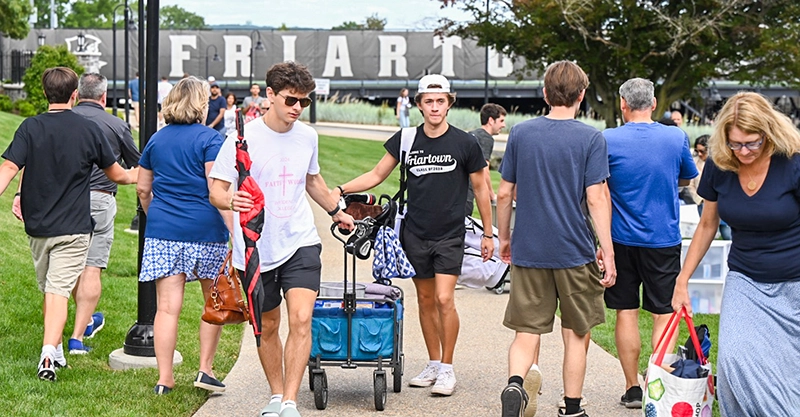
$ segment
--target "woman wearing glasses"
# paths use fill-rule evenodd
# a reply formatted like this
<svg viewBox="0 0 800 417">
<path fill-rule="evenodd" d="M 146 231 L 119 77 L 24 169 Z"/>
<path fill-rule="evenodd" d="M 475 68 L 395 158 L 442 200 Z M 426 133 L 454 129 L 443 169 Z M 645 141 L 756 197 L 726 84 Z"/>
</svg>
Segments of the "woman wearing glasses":
<svg viewBox="0 0 800 417">
<path fill-rule="evenodd" d="M 800 154 L 800 135 L 788 118 L 774 110 L 770 102 L 757 93 L 739 93 L 729 99 L 719 114 L 715 130 L 708 143 L 712 158 L 707 160 L 698 192 L 705 201 L 700 223 L 695 233 L 682 270 L 678 277 L 672 303 L 676 311 L 683 307 L 692 312 L 687 282 L 714 239 L 720 218 L 726 220 L 733 230 L 732 245 L 728 260 L 730 271 L 726 277 L 719 325 L 717 369 L 719 395 L 722 416 L 796 415 L 800 407 L 800 385 L 783 382 L 795 380 L 800 373 L 800 321 L 797 316 L 800 303 Z"/>
</svg>

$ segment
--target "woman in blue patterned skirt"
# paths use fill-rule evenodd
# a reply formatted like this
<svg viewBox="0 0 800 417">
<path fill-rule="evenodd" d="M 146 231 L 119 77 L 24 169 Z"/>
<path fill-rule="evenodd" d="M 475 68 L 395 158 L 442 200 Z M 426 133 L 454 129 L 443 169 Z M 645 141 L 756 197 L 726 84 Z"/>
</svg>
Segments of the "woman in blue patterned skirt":
<svg viewBox="0 0 800 417">
<path fill-rule="evenodd" d="M 710 152 L 697 192 L 705 201 L 700 223 L 694 235 L 681 272 L 677 279 L 672 305 L 676 311 L 683 307 L 692 312 L 687 282 L 714 239 L 721 218 L 731 226 L 732 242 L 728 262 L 729 270 L 724 287 L 719 325 L 717 366 L 719 402 L 722 416 L 740 417 L 787 416 L 800 414 L 800 386 L 796 382 L 800 373 L 800 233 L 800 133 L 786 116 L 774 110 L 768 100 L 756 93 L 739 93 L 728 99 L 718 116 L 714 132 L 707 145 Z"/>
<path fill-rule="evenodd" d="M 194 77 L 188 77 L 178 82 L 163 101 L 162 110 L 167 126 L 153 135 L 142 153 L 140 164 L 141 168 L 137 192 L 143 208 L 148 216 L 140 277 L 141 282 L 156 281 L 157 309 L 154 324 L 154 344 L 159 373 L 159 379 L 154 390 L 158 395 L 169 393 L 175 385 L 172 362 L 176 344 L 179 317 L 183 301 L 185 283 L 200 279 L 204 296 L 208 298 L 211 285 L 226 257 L 232 218 L 228 212 L 221 213 L 210 204 L 207 177 L 223 141 L 220 133 L 203 125 L 208 109 L 208 84 Z M 224 391 L 225 386 L 213 376 L 212 365 L 222 327 L 200 321 L 200 356 L 199 373 L 193 385 L 212 391 Z"/>
</svg>

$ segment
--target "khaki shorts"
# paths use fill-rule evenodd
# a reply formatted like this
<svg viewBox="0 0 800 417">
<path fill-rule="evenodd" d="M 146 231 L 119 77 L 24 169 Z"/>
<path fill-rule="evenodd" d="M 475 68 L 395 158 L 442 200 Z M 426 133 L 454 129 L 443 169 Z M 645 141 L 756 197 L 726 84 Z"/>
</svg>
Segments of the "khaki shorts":
<svg viewBox="0 0 800 417">
<path fill-rule="evenodd" d="M 84 268 L 90 241 L 90 234 L 77 234 L 52 237 L 29 237 L 29 242 L 40 291 L 44 293 L 51 293 L 69 298 L 72 291 L 78 279 Z"/>
<path fill-rule="evenodd" d="M 570 329 L 580 336 L 586 334 L 595 326 L 605 322 L 605 311 L 603 301 L 604 287 L 599 283 L 602 277 L 597 264 L 593 262 L 582 266 L 564 269 L 544 269 L 528 268 L 512 265 L 510 294 L 503 324 L 514 331 L 535 334 L 552 333 L 556 309 L 560 307 L 562 328 Z"/>
</svg>

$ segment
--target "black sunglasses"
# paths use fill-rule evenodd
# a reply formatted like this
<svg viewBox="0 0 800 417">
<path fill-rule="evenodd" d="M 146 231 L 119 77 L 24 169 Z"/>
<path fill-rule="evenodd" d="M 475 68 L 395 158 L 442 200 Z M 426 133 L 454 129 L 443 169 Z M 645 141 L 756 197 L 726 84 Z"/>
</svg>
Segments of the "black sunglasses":
<svg viewBox="0 0 800 417">
<path fill-rule="evenodd" d="M 308 107 L 311 103 L 312 99 L 308 97 L 299 98 L 291 96 L 285 96 L 279 93 L 275 93 L 280 96 L 284 97 L 286 105 L 290 107 L 295 105 L 298 101 L 302 108 Z"/>
</svg>

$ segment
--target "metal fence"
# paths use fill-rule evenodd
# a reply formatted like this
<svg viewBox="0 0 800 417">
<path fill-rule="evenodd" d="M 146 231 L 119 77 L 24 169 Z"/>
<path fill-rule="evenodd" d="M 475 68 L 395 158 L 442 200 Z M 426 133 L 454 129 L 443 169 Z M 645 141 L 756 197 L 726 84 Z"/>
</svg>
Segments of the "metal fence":
<svg viewBox="0 0 800 417">
<path fill-rule="evenodd" d="M 35 51 L 25 50 L 12 50 L 10 53 L 10 79 L 12 83 L 22 83 L 23 78 L 27 70 L 31 65 L 31 61 Z"/>
</svg>

